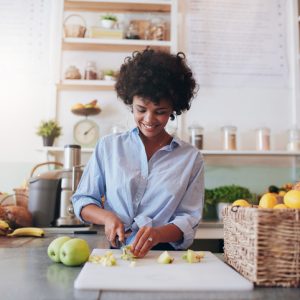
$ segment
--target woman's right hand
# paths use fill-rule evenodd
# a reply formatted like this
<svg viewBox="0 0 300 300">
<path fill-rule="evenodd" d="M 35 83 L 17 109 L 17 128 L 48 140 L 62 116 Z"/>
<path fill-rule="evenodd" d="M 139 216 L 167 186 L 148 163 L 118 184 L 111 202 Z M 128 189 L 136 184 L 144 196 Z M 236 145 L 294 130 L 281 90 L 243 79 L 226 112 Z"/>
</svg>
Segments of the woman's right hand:
<svg viewBox="0 0 300 300">
<path fill-rule="evenodd" d="M 123 243 L 125 239 L 124 234 L 124 226 L 120 218 L 113 213 L 108 211 L 106 211 L 104 222 L 105 229 L 105 233 L 106 237 L 113 247 L 117 247 L 116 242 L 116 236 Z"/>
</svg>

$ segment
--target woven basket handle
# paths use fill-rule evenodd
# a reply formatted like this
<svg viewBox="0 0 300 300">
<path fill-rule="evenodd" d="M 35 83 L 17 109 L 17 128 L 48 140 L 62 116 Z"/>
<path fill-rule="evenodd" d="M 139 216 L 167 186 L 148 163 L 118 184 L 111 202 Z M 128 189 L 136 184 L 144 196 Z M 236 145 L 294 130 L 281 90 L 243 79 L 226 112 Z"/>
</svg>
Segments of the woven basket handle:
<svg viewBox="0 0 300 300">
<path fill-rule="evenodd" d="M 37 169 L 42 166 L 47 165 L 51 165 L 49 164 L 56 165 L 62 167 L 63 167 L 63 164 L 59 162 L 53 161 L 48 161 L 50 162 L 46 162 L 38 164 L 31 170 L 30 176 L 31 178 L 36 170 Z"/>
<path fill-rule="evenodd" d="M 66 26 L 66 22 L 72 17 L 77 17 L 81 19 L 85 27 L 86 27 L 86 22 L 84 18 L 80 15 L 76 14 L 72 14 L 70 15 L 66 18 L 65 19 L 63 23 L 65 27 Z"/>
</svg>

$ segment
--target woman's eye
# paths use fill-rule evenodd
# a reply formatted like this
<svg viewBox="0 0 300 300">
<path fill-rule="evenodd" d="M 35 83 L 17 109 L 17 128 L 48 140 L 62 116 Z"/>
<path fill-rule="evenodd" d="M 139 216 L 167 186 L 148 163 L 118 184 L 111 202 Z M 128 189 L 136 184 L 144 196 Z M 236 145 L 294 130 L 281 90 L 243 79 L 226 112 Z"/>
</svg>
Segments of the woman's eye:
<svg viewBox="0 0 300 300">
<path fill-rule="evenodd" d="M 159 115 L 163 115 L 166 114 L 166 111 L 157 111 L 158 116 Z"/>
</svg>

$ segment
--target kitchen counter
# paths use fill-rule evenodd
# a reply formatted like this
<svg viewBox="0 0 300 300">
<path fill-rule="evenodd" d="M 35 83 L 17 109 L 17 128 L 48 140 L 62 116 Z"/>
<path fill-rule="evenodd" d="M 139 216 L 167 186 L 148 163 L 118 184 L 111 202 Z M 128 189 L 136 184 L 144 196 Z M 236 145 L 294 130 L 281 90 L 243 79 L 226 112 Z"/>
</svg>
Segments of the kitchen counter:
<svg viewBox="0 0 300 300">
<path fill-rule="evenodd" d="M 185 299 L 193 300 L 194 299 L 257 299 L 280 299 L 299 300 L 300 296 L 300 289 L 290 288 L 256 288 L 252 291 L 242 292 L 215 292 L 211 291 L 203 292 L 184 292 L 180 293 L 176 292 L 134 292 L 122 291 L 118 292 L 108 291 L 78 291 L 73 288 L 74 281 L 82 267 L 67 267 L 61 264 L 56 264 L 51 262 L 47 255 L 47 248 L 50 242 L 61 234 L 53 233 L 47 233 L 45 238 L 12 238 L 0 237 L 0 262 L 1 278 L 0 283 L 1 299 L 6 300 L 14 299 L 31 300 L 47 299 L 51 300 L 60 299 L 83 299 L 87 300 L 94 299 L 115 299 L 130 300 L 141 299 L 145 300 L 162 299 L 168 300 Z M 103 230 L 100 226 L 97 234 L 76 234 L 76 236 L 87 240 L 91 249 L 96 248 L 107 248 L 108 244 L 104 237 Z M 71 236 L 74 234 L 67 234 Z"/>
</svg>

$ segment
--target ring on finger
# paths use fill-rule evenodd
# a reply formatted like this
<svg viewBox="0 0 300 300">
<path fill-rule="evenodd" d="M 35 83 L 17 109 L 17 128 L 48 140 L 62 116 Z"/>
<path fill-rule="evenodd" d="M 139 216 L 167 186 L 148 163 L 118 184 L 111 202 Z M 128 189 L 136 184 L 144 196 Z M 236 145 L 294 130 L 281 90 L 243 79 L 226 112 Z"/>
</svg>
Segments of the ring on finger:
<svg viewBox="0 0 300 300">
<path fill-rule="evenodd" d="M 153 240 L 152 236 L 151 238 L 150 236 L 148 239 L 149 242 L 152 242 Z"/>
</svg>

